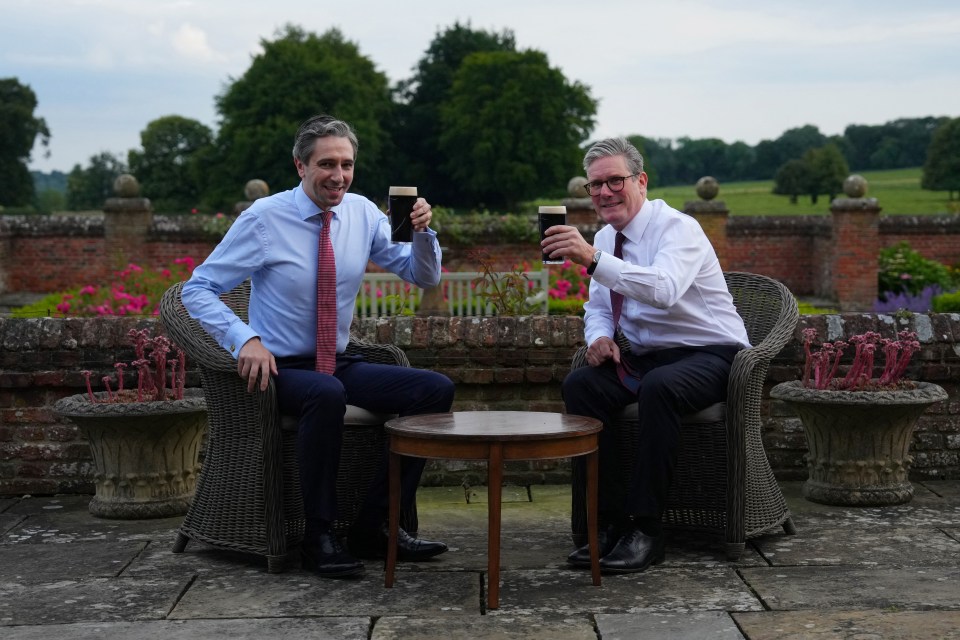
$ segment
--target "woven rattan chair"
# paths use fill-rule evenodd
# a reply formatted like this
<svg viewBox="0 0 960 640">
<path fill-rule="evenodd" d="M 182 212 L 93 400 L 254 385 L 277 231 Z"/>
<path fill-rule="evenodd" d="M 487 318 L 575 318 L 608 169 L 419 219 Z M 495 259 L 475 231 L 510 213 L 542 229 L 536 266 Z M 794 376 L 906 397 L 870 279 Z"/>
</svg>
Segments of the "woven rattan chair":
<svg viewBox="0 0 960 640">
<path fill-rule="evenodd" d="M 795 528 L 781 490 L 774 477 L 761 440 L 760 407 L 763 387 L 770 361 L 791 339 L 799 316 L 796 300 L 784 285 L 768 277 L 747 273 L 729 272 L 724 274 L 738 311 L 744 321 L 752 347 L 739 352 L 733 363 L 729 381 L 727 401 L 682 418 L 679 455 L 663 521 L 669 527 L 713 532 L 723 536 L 727 558 L 733 561 L 739 560 L 747 539 L 781 526 L 786 533 L 795 534 Z M 618 418 L 618 427 L 621 474 L 629 474 L 633 464 L 630 452 L 635 450 L 638 428 L 638 410 L 636 404 L 625 408 Z M 573 476 L 572 526 L 574 543 L 580 546 L 586 542 L 585 492 L 582 467 L 575 464 Z M 575 354 L 572 364 L 574 368 L 585 365 L 586 346 Z M 617 336 L 621 349 L 629 349 L 629 343 Z"/>
<path fill-rule="evenodd" d="M 199 366 L 208 414 L 209 432 L 194 500 L 179 530 L 173 552 L 182 552 L 190 540 L 225 549 L 266 556 L 269 572 L 281 572 L 286 553 L 301 542 L 305 524 L 296 455 L 297 420 L 293 417 L 279 415 L 272 379 L 266 392 L 247 393 L 245 381 L 237 375 L 236 360 L 219 346 L 187 312 L 181 303 L 181 282 L 168 289 L 161 301 L 160 319 L 170 338 L 185 351 L 190 361 Z M 348 405 L 337 488 L 340 519 L 333 526 L 342 535 L 354 520 L 384 451 L 383 423 L 393 415 L 376 414 Z M 350 340 L 347 352 L 363 355 L 368 361 L 409 366 L 407 356 L 398 347 Z M 246 322 L 250 288 L 248 281 L 220 297 Z M 402 515 L 402 526 L 413 534 L 417 533 L 416 507 Z"/>
</svg>

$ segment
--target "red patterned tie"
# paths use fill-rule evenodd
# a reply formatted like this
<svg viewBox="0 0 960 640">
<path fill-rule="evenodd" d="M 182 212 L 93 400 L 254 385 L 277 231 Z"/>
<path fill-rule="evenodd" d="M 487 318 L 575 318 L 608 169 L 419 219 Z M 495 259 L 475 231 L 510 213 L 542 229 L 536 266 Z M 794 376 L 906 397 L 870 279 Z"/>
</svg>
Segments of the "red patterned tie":
<svg viewBox="0 0 960 640">
<path fill-rule="evenodd" d="M 336 268 L 333 248 L 330 235 L 330 223 L 333 215 L 333 211 L 324 211 L 319 214 L 323 220 L 319 240 L 317 282 L 317 316 L 316 371 L 330 374 L 334 373 L 336 361 L 337 325 Z"/>
<path fill-rule="evenodd" d="M 623 354 L 621 352 L 621 360 L 617 367 L 618 376 L 622 384 L 629 389 L 635 392 L 639 389 L 639 380 L 632 373 L 630 366 L 623 358 Z M 619 328 L 619 322 L 621 315 L 624 298 L 622 294 L 610 289 L 610 295 L 615 331 Z M 622 249 L 625 238 L 624 234 L 617 232 L 615 241 L 614 256 L 621 259 L 623 258 Z"/>
</svg>

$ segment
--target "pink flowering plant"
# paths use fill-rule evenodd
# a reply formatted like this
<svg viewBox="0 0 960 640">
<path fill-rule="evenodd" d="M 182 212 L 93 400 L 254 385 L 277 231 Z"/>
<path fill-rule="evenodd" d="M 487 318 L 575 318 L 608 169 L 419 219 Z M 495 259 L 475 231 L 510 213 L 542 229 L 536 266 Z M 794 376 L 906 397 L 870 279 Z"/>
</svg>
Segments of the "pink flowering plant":
<svg viewBox="0 0 960 640">
<path fill-rule="evenodd" d="M 188 256 L 174 259 L 172 266 L 153 269 L 147 269 L 133 263 L 128 264 L 125 268 L 114 272 L 112 281 L 105 284 L 86 284 L 66 292 L 52 294 L 35 303 L 14 310 L 12 316 L 17 317 L 36 317 L 40 316 L 75 317 L 158 315 L 160 299 L 165 291 L 175 283 L 189 279 L 195 265 L 195 260 Z"/>
<path fill-rule="evenodd" d="M 115 363 L 116 377 L 108 375 L 101 378 L 106 390 L 105 394 L 95 395 L 91 379 L 95 372 L 88 370 L 80 371 L 85 379 L 88 397 L 91 403 L 113 403 L 146 402 L 183 399 L 184 395 L 186 364 L 186 356 L 182 350 L 174 347 L 169 339 L 163 335 L 152 337 L 147 329 L 131 329 L 128 335 L 134 347 L 136 359 L 129 364 L 119 362 Z M 129 366 L 137 372 L 137 389 L 124 388 L 124 371 Z"/>
<path fill-rule="evenodd" d="M 814 328 L 805 328 L 802 333 L 804 343 L 805 361 L 802 379 L 803 387 L 826 390 L 877 390 L 915 388 L 915 382 L 902 380 L 912 355 L 919 350 L 920 345 L 915 332 L 905 330 L 898 333 L 896 340 L 883 338 L 877 332 L 868 332 L 851 337 L 848 342 L 841 340 L 822 343 L 816 351 L 812 346 L 818 336 Z M 852 362 L 841 376 L 840 363 L 843 355 L 852 351 L 853 355 Z M 883 354 L 884 365 L 878 377 L 874 377 L 878 350 Z"/>
</svg>

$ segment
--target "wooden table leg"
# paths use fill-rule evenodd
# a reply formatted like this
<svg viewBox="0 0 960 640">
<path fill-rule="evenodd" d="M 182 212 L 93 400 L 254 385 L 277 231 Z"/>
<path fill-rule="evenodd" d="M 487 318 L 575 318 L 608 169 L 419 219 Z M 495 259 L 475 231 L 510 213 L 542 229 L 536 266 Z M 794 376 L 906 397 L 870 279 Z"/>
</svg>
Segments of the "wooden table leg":
<svg viewBox="0 0 960 640">
<path fill-rule="evenodd" d="M 385 587 L 389 588 L 393 586 L 397 554 L 397 548 L 399 529 L 401 459 L 400 455 L 390 451 L 389 455 L 388 472 L 389 495 L 388 522 L 389 531 L 386 562 L 385 579 Z"/>
<path fill-rule="evenodd" d="M 586 499 L 587 507 L 588 540 L 590 553 L 592 581 L 593 586 L 601 586 L 601 576 L 599 562 L 598 525 L 598 451 L 595 451 L 587 455 L 587 495 Z"/>
<path fill-rule="evenodd" d="M 503 457 L 502 444 L 493 442 L 490 446 L 488 462 L 488 609 L 497 609 L 499 605 L 500 554 L 502 481 L 503 473 Z"/>
</svg>

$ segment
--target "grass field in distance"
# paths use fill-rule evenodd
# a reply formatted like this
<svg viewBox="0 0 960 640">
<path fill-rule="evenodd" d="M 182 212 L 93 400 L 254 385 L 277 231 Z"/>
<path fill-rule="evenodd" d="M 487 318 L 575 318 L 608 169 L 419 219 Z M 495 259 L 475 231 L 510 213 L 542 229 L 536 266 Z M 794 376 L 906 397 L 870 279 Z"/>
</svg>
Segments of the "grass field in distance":
<svg viewBox="0 0 960 640">
<path fill-rule="evenodd" d="M 960 202 L 949 203 L 947 191 L 928 191 L 920 188 L 922 168 L 904 169 L 856 172 L 867 180 L 868 186 L 865 197 L 877 199 L 882 214 L 905 215 L 938 214 L 960 214 Z M 772 194 L 773 180 L 744 182 L 720 183 L 719 195 L 714 199 L 724 201 L 731 215 L 825 215 L 829 213 L 829 196 L 821 194 L 816 205 L 811 204 L 809 196 L 800 196 L 796 205 L 789 203 L 789 197 Z M 649 190 L 648 197 L 652 199 L 661 198 L 675 208 L 682 209 L 685 202 L 697 199 L 694 185 L 684 186 L 655 187 Z"/>
</svg>

